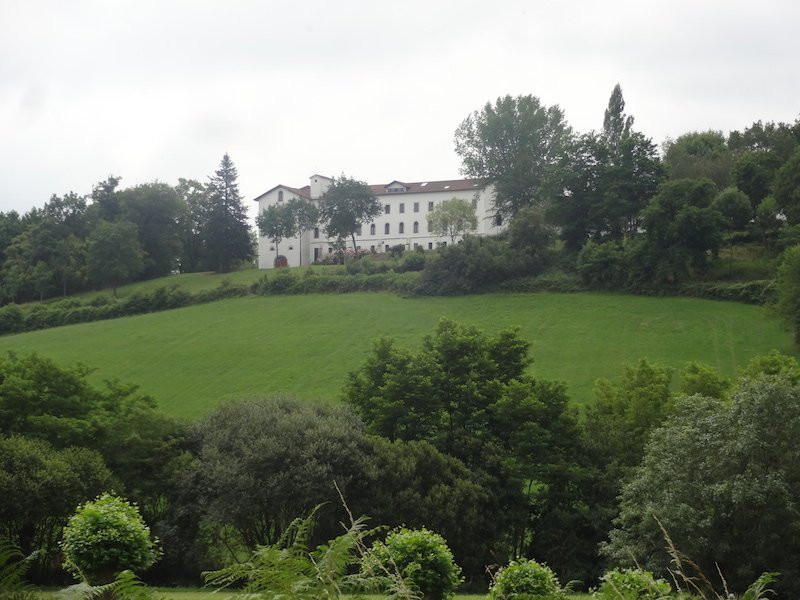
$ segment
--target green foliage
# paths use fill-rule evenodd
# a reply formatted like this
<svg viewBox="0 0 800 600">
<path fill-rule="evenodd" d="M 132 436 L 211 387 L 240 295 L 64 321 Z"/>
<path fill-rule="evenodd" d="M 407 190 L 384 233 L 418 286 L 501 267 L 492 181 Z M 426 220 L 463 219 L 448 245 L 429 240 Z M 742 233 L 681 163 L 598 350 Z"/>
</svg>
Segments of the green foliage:
<svg viewBox="0 0 800 600">
<path fill-rule="evenodd" d="M 359 504 L 370 507 L 377 521 L 392 526 L 404 525 L 413 528 L 429 527 L 445 536 L 458 564 L 471 574 L 481 573 L 485 565 L 482 559 L 489 554 L 490 539 L 494 534 L 495 526 L 484 519 L 491 509 L 490 491 L 484 488 L 484 481 L 458 460 L 439 451 L 427 441 L 389 441 L 376 435 L 372 440 L 372 457 L 375 467 L 369 479 L 365 498 L 359 498 Z"/>
<path fill-rule="evenodd" d="M 199 232 L 205 251 L 205 263 L 216 272 L 227 272 L 236 268 L 244 261 L 249 261 L 253 256 L 254 251 L 251 241 L 247 213 L 242 201 L 237 182 L 237 170 L 227 152 L 222 158 L 219 168 L 211 178 L 208 184 L 208 199 L 206 209 L 203 213 Z"/>
<path fill-rule="evenodd" d="M 650 272 L 650 277 L 658 281 L 671 283 L 684 279 L 690 274 L 707 270 L 710 256 L 716 256 L 722 241 L 724 219 L 720 212 L 710 206 L 716 194 L 716 186 L 709 180 L 680 179 L 664 183 L 642 214 L 642 224 L 646 231 L 644 252 L 641 256 Z"/>
<path fill-rule="evenodd" d="M 113 581 L 105 584 L 92 585 L 85 581 L 73 585 L 59 591 L 57 595 L 58 600 L 163 600 L 153 589 L 149 587 L 130 570 L 123 570 L 117 574 Z"/>
<path fill-rule="evenodd" d="M 722 399 L 727 397 L 728 391 L 732 385 L 730 380 L 721 376 L 716 370 L 709 366 L 701 363 L 693 362 L 689 362 L 681 372 L 679 392 L 683 395 L 690 396 L 697 394 L 706 397 Z"/>
<path fill-rule="evenodd" d="M 674 546 L 687 556 L 705 573 L 715 573 L 717 564 L 724 565 L 725 576 L 732 590 L 742 592 L 761 573 L 773 569 L 785 574 L 778 591 L 791 597 L 798 594 L 798 564 L 793 558 L 800 551 L 797 540 L 800 522 L 795 500 L 800 492 L 800 457 L 795 441 L 800 433 L 800 388 L 781 376 L 765 376 L 742 381 L 729 401 L 695 396 L 679 400 L 664 426 L 653 432 L 641 465 L 623 489 L 620 502 L 620 514 L 604 552 L 620 564 L 629 563 L 632 555 L 643 567 L 664 574 L 671 558 L 665 554 L 662 528 L 668 532 Z"/>
<path fill-rule="evenodd" d="M 219 526 L 228 526 L 234 529 L 246 547 L 251 549 L 260 544 L 275 544 L 299 510 L 306 511 L 321 503 L 337 499 L 334 481 L 347 496 L 358 497 L 370 465 L 368 461 L 369 442 L 357 418 L 345 408 L 313 404 L 302 404 L 287 397 L 229 403 L 214 411 L 195 426 L 194 437 L 197 449 L 192 488 L 205 517 Z M 323 536 L 335 530 L 335 515 L 324 523 Z"/>
<path fill-rule="evenodd" d="M 702 132 L 692 132 L 679 136 L 675 141 L 669 140 L 664 144 L 664 159 L 671 179 L 680 179 L 687 178 L 698 179 L 707 178 L 711 180 L 720 188 L 724 188 L 731 184 L 731 170 L 733 166 L 734 156 L 729 150 L 725 138 L 720 131 L 708 131 Z"/>
<path fill-rule="evenodd" d="M 41 551 L 41 555 L 37 560 L 37 570 L 46 568 L 45 563 L 52 559 L 63 526 L 77 504 L 94 496 L 113 483 L 113 477 L 97 453 L 87 449 L 74 447 L 58 450 L 46 442 L 16 435 L 0 438 L 0 496 L 3 500 L 0 504 L 0 536 L 19 546 L 26 553 Z"/>
<path fill-rule="evenodd" d="M 462 581 L 460 567 L 456 564 L 444 538 L 440 535 L 424 528 L 416 530 L 402 528 L 390 533 L 384 542 L 376 542 L 365 558 L 364 568 L 369 572 L 392 571 L 397 570 L 425 600 L 444 600 L 452 597 L 456 588 Z"/>
<path fill-rule="evenodd" d="M 513 251 L 506 241 L 491 237 L 466 236 L 459 244 L 439 249 L 427 259 L 420 284 L 420 293 L 432 295 L 447 295 L 471 293 L 494 286 L 512 277 L 535 273 L 542 269 L 546 257 L 539 253 L 529 254 Z"/>
<path fill-rule="evenodd" d="M 726 228 L 729 230 L 741 230 L 749 223 L 753 215 L 753 210 L 748 196 L 735 187 L 728 187 L 721 191 L 713 201 L 711 206 L 722 214 L 726 222 Z"/>
<path fill-rule="evenodd" d="M 140 273 L 144 267 L 143 253 L 138 240 L 138 229 L 133 223 L 122 221 L 113 223 L 101 221 L 95 227 L 87 240 L 87 269 L 89 280 L 100 285 L 109 285 L 113 287 L 116 295 L 116 287 L 122 283 L 129 281 Z"/>
<path fill-rule="evenodd" d="M 627 280 L 628 272 L 626 268 L 626 259 L 624 247 L 620 243 L 612 241 L 601 243 L 590 241 L 581 249 L 577 259 L 577 269 L 583 282 L 588 286 L 594 289 L 618 289 L 623 288 Z"/>
<path fill-rule="evenodd" d="M 607 468 L 617 479 L 625 471 L 639 464 L 647 441 L 652 430 L 660 425 L 670 411 L 671 405 L 670 387 L 672 376 L 672 369 L 650 363 L 642 358 L 635 367 L 625 366 L 623 377 L 617 383 L 603 378 L 596 382 L 595 389 L 596 400 L 587 404 L 585 429 L 589 446 L 607 464 Z"/>
<path fill-rule="evenodd" d="M 456 153 L 462 158 L 462 170 L 467 176 L 481 178 L 495 186 L 495 210 L 509 217 L 525 206 L 541 204 L 549 197 L 548 187 L 555 167 L 563 156 L 572 133 L 564 118 L 563 112 L 558 106 L 546 107 L 534 95 L 512 97 L 507 95 L 485 105 L 482 110 L 473 112 L 460 124 L 455 133 Z"/>
<path fill-rule="evenodd" d="M 437 236 L 446 236 L 450 238 L 450 244 L 455 243 L 455 238 L 477 228 L 478 222 L 477 216 L 472 204 L 462 199 L 452 198 L 436 205 L 433 211 L 428 214 L 428 220 L 431 232 Z"/>
<path fill-rule="evenodd" d="M 381 207 L 377 198 L 366 183 L 342 175 L 333 182 L 320 200 L 320 219 L 328 236 L 345 240 L 350 237 L 352 241 L 354 252 L 356 249 L 355 233 L 362 224 L 369 222 L 381 213 Z"/>
<path fill-rule="evenodd" d="M 16 545 L 4 538 L 0 538 L 0 600 L 40 600 L 41 595 L 33 591 L 25 582 L 25 575 L 36 554 L 25 556 Z"/>
<path fill-rule="evenodd" d="M 220 570 L 202 573 L 207 585 L 223 587 L 240 586 L 245 594 L 292 600 L 338 599 L 349 593 L 383 589 L 391 599 L 415 600 L 417 596 L 395 569 L 375 570 L 368 568 L 354 574 L 353 568 L 361 564 L 366 552 L 366 539 L 375 534 L 376 530 L 367 530 L 365 517 L 350 520 L 345 532 L 311 551 L 310 546 L 320 506 L 311 511 L 307 517 L 294 519 L 275 543 L 256 548 L 248 561 L 237 563 Z"/>
<path fill-rule="evenodd" d="M 521 559 L 511 562 L 496 573 L 489 591 L 489 600 L 553 600 L 566 597 L 556 576 L 550 568 L 533 560 Z"/>
<path fill-rule="evenodd" d="M 65 560 L 64 566 L 74 574 L 93 584 L 108 583 L 122 571 L 146 569 L 156 561 L 160 554 L 156 540 L 151 540 L 149 529 L 142 519 L 137 508 L 121 498 L 105 493 L 95 500 L 84 503 L 69 520 L 64 530 L 61 546 Z"/>
<path fill-rule="evenodd" d="M 778 170 L 775 176 L 773 194 L 777 204 L 781 209 L 787 218 L 787 222 L 791 225 L 800 224 L 800 147 L 798 147 L 785 163 Z"/>
<path fill-rule="evenodd" d="M 794 357 L 783 354 L 776 350 L 772 350 L 767 354 L 753 357 L 741 372 L 741 377 L 754 379 L 766 376 L 779 376 L 787 379 L 795 385 L 800 384 L 800 362 Z"/>
<path fill-rule="evenodd" d="M 286 204 L 277 204 L 271 205 L 258 216 L 256 221 L 261 235 L 270 239 L 275 244 L 276 256 L 276 260 L 279 255 L 279 244 L 283 239 L 293 237 L 298 231 L 298 226 L 295 214 L 287 202 Z"/>
<path fill-rule="evenodd" d="M 595 600 L 662 600 L 668 598 L 672 595 L 672 589 L 669 583 L 662 579 L 654 577 L 652 572 L 637 568 L 616 568 L 606 572 L 602 577 L 600 585 L 591 596 Z"/>
<path fill-rule="evenodd" d="M 779 270 L 776 284 L 777 296 L 776 309 L 778 313 L 793 330 L 796 345 L 800 346 L 800 245 L 785 250 Z"/>
</svg>

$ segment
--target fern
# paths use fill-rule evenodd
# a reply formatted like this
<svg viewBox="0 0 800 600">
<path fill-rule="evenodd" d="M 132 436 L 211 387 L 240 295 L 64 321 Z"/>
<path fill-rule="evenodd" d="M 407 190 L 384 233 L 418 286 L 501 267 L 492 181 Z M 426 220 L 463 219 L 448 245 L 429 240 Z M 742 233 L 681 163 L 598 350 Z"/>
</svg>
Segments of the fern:
<svg viewBox="0 0 800 600">
<path fill-rule="evenodd" d="M 356 593 L 366 590 L 390 589 L 390 597 L 400 600 L 414 600 L 418 598 L 399 574 L 353 572 L 366 553 L 366 539 L 382 528 L 367 529 L 365 516 L 355 520 L 348 511 L 350 521 L 343 534 L 309 551 L 310 542 L 321 504 L 306 517 L 295 518 L 275 545 L 257 547 L 247 562 L 237 564 L 215 571 L 202 573 L 206 584 L 223 589 L 233 585 L 243 585 L 244 598 L 263 598 L 287 600 L 305 600 L 338 599 L 349 593 Z"/>
<path fill-rule="evenodd" d="M 94 586 L 84 581 L 61 590 L 56 594 L 57 600 L 160 600 L 160 597 L 130 570 L 124 570 L 117 575 L 114 581 L 107 584 Z"/>
<path fill-rule="evenodd" d="M 31 563 L 38 553 L 35 552 L 28 556 L 24 556 L 22 552 L 12 543 L 6 539 L 0 539 L 0 600 L 35 600 L 40 596 L 25 583 L 25 575 Z"/>
</svg>

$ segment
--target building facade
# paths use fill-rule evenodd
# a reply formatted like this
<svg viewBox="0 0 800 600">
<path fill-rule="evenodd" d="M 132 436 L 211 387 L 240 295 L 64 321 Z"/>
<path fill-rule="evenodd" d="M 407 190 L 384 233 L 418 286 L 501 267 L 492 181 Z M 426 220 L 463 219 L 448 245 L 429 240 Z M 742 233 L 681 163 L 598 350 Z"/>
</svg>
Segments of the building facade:
<svg viewBox="0 0 800 600">
<path fill-rule="evenodd" d="M 434 236 L 430 230 L 427 215 L 438 204 L 453 197 L 472 203 L 478 217 L 478 227 L 471 233 L 481 235 L 498 233 L 503 227 L 493 211 L 493 194 L 491 186 L 484 186 L 479 180 L 463 179 L 409 183 L 394 180 L 387 184 L 369 185 L 382 207 L 382 213 L 370 223 L 364 223 L 356 236 L 356 246 L 363 250 L 375 252 L 388 252 L 393 246 L 402 245 L 409 250 L 420 248 L 424 250 L 433 249 L 448 242 L 447 238 Z M 289 267 L 310 264 L 333 252 L 335 239 L 326 237 L 321 226 L 293 238 L 281 240 L 278 250 L 271 239 L 259 236 L 258 260 L 260 268 L 274 268 L 278 256 L 284 257 Z M 317 201 L 333 183 L 333 179 L 316 173 L 310 177 L 309 184 L 301 188 L 278 185 L 254 199 L 258 204 L 258 214 L 273 204 L 281 204 L 295 198 Z M 352 247 L 352 242 L 348 239 L 348 247 Z"/>
</svg>

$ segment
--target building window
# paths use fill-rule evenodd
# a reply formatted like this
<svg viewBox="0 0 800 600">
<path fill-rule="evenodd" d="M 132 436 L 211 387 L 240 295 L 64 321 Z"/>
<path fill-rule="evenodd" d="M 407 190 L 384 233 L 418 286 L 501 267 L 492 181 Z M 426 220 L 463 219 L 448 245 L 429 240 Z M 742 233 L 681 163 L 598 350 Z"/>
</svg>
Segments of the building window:
<svg viewBox="0 0 800 600">
<path fill-rule="evenodd" d="M 388 204 L 387 203 L 384 207 L 384 213 L 386 214 L 390 214 L 390 205 Z"/>
<path fill-rule="evenodd" d="M 399 211 L 401 214 L 404 213 L 405 206 L 404 203 L 400 203 L 399 206 Z"/>
<path fill-rule="evenodd" d="M 430 233 L 431 231 L 431 223 L 429 220 L 427 223 L 427 232 Z"/>
<path fill-rule="evenodd" d="M 432 242 L 428 242 L 428 249 L 433 249 L 433 244 Z"/>
<path fill-rule="evenodd" d="M 417 213 L 418 211 L 419 213 L 419 202 L 414 202 L 413 205 L 413 212 Z"/>
<path fill-rule="evenodd" d="M 419 233 L 419 223 L 415 221 L 413 224 L 413 233 Z"/>
<path fill-rule="evenodd" d="M 413 249 L 416 250 L 419 248 L 419 244 L 415 242 L 414 244 L 413 242 Z"/>
<path fill-rule="evenodd" d="M 315 247 L 314 250 L 314 260 L 315 262 L 320 259 L 321 253 L 321 248 L 317 247 Z"/>
<path fill-rule="evenodd" d="M 356 235 L 361 236 L 362 234 L 362 227 L 360 224 L 357 228 L 356 233 Z"/>
<path fill-rule="evenodd" d="M 375 253 L 376 252 L 376 248 L 375 245 L 371 245 L 370 247 L 370 251 L 371 253 Z"/>
<path fill-rule="evenodd" d="M 399 233 L 402 234 L 404 233 L 404 223 L 401 222 L 399 225 Z"/>
<path fill-rule="evenodd" d="M 478 201 L 477 197 L 474 197 L 472 200 L 472 205 L 473 209 L 477 210 L 478 206 Z"/>
<path fill-rule="evenodd" d="M 284 198 L 284 195 L 283 190 L 279 190 L 278 193 L 278 202 L 282 202 Z"/>
<path fill-rule="evenodd" d="M 434 203 L 433 201 L 429 201 L 428 204 L 428 212 L 432 211 L 434 207 Z"/>
<path fill-rule="evenodd" d="M 495 225 L 498 226 L 498 227 L 502 225 L 503 221 L 502 215 L 498 213 L 495 217 Z"/>
<path fill-rule="evenodd" d="M 375 235 L 376 233 L 376 226 L 374 223 L 370 225 L 370 235 Z"/>
<path fill-rule="evenodd" d="M 328 247 L 328 249 L 327 249 L 329 254 L 331 254 L 333 252 L 333 248 L 332 247 Z"/>
<path fill-rule="evenodd" d="M 320 236 L 320 231 L 318 227 L 317 226 L 314 230 L 313 238 L 319 238 Z"/>
<path fill-rule="evenodd" d="M 384 232 L 385 234 L 389 234 L 390 232 L 390 224 L 388 223 L 386 223 L 384 228 Z"/>
</svg>

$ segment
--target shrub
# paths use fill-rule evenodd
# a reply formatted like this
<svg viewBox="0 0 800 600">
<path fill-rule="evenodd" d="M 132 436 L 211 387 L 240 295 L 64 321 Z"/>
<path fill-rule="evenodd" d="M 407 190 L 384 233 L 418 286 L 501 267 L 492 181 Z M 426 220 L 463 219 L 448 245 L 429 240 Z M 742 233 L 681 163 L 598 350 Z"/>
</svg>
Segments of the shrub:
<svg viewBox="0 0 800 600">
<path fill-rule="evenodd" d="M 426 262 L 426 255 L 422 252 L 418 251 L 405 255 L 395 268 L 395 271 L 399 273 L 414 271 L 420 271 L 424 269 Z"/>
<path fill-rule="evenodd" d="M 500 569 L 495 576 L 489 592 L 489 600 L 523 600 L 559 598 L 563 596 L 562 590 L 556 576 L 550 568 L 533 560 L 520 559 L 519 561 L 511 561 L 508 566 Z"/>
<path fill-rule="evenodd" d="M 455 589 L 462 581 L 460 567 L 455 564 L 452 554 L 443 537 L 424 528 L 416 530 L 402 528 L 390 533 L 383 543 L 377 542 L 365 559 L 365 570 L 376 572 L 383 570 L 391 573 L 396 568 L 404 578 L 417 588 L 425 600 L 439 600 L 452 597 Z"/>
<path fill-rule="evenodd" d="M 668 597 L 672 591 L 669 583 L 662 579 L 656 579 L 651 572 L 641 569 L 617 569 L 606 572 L 601 578 L 601 585 L 593 592 L 593 598 L 597 600 L 658 600 Z"/>
<path fill-rule="evenodd" d="M 590 240 L 579 253 L 577 261 L 577 269 L 584 283 L 594 288 L 603 289 L 617 289 L 624 285 L 626 277 L 625 253 L 623 247 L 616 242 L 596 243 Z"/>
<path fill-rule="evenodd" d="M 136 570 L 146 569 L 156 561 L 160 554 L 155 541 L 150 539 L 150 530 L 142 519 L 137 508 L 121 498 L 105 493 L 95 500 L 80 505 L 65 527 L 61 546 L 65 559 L 64 565 L 68 570 L 94 584 L 111 582 L 119 572 L 127 569 Z"/>
<path fill-rule="evenodd" d="M 16 304 L 9 304 L 0 308 L 0 334 L 15 333 L 22 331 L 24 329 L 25 321 L 25 317 L 21 308 Z"/>
</svg>

